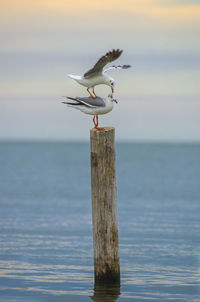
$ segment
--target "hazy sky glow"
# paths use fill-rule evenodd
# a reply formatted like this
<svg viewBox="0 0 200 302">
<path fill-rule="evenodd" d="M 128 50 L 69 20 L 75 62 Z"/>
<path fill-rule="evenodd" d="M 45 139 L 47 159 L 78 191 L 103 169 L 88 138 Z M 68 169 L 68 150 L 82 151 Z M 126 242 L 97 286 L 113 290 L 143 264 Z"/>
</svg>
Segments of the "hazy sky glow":
<svg viewBox="0 0 200 302">
<path fill-rule="evenodd" d="M 101 125 L 111 125 L 116 127 L 118 140 L 139 140 L 200 141 L 200 87 L 199 83 L 200 73 L 200 1 L 168 0 L 161 0 L 89 1 L 20 0 L 1 2 L 0 20 L 0 139 L 89 139 L 89 130 L 92 126 L 92 118 L 61 104 L 61 95 L 82 96 L 87 95 L 86 90 L 66 77 L 67 73 L 81 74 L 92 66 L 98 58 L 108 50 L 114 48 L 124 49 L 124 53 L 117 62 L 132 65 L 133 69 L 125 71 L 113 71 L 109 73 L 116 79 L 116 97 L 119 101 L 113 112 L 100 118 Z M 99 95 L 105 96 L 109 91 L 108 87 L 100 86 L 96 90 Z"/>
</svg>

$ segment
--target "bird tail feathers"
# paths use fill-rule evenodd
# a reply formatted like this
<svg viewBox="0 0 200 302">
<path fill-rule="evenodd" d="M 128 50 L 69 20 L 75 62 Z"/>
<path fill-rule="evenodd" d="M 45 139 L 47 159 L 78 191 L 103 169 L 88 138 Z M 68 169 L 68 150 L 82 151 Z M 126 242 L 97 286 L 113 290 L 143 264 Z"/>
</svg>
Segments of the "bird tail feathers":
<svg viewBox="0 0 200 302">
<path fill-rule="evenodd" d="M 72 100 L 77 101 L 77 98 L 65 96 L 62 97 Z"/>
<path fill-rule="evenodd" d="M 81 78 L 81 76 L 74 75 L 70 74 L 67 74 L 68 77 L 75 80 L 80 80 Z"/>
<path fill-rule="evenodd" d="M 76 101 L 74 102 L 62 102 L 63 104 L 72 105 L 72 106 L 75 105 L 80 105 L 80 103 L 77 99 L 72 97 L 64 96 L 66 98 L 70 100 Z"/>
</svg>

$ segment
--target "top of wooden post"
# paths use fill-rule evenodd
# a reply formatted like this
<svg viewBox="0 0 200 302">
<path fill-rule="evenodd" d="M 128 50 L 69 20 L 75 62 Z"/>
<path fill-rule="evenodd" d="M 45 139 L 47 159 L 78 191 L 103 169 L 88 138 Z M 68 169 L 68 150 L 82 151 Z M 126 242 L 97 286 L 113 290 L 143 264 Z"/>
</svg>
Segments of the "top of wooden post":
<svg viewBox="0 0 200 302">
<path fill-rule="evenodd" d="M 101 128 L 96 128 L 98 129 L 94 128 L 90 129 L 91 132 L 104 132 L 113 131 L 116 129 L 113 127 L 99 127 Z"/>
<path fill-rule="evenodd" d="M 91 149 L 91 150 L 95 151 L 97 147 L 99 150 L 99 144 L 102 145 L 103 150 L 104 148 L 114 146 L 111 148 L 114 148 L 115 132 L 115 128 L 113 127 L 102 127 L 100 128 L 94 128 L 90 129 L 90 133 Z"/>
</svg>

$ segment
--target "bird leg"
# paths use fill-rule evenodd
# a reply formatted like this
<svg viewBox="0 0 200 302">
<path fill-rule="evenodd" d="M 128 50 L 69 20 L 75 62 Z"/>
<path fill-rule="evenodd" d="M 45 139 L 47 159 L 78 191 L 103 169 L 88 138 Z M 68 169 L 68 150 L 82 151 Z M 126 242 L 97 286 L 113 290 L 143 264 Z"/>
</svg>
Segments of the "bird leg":
<svg viewBox="0 0 200 302">
<path fill-rule="evenodd" d="M 89 89 L 89 88 L 88 86 L 87 90 L 90 95 L 93 99 L 96 98 L 96 97 L 92 95 Z"/>
<path fill-rule="evenodd" d="M 93 120 L 93 122 L 95 126 L 94 128 L 98 130 L 104 130 L 104 127 L 98 127 L 98 115 L 94 115 Z"/>
<path fill-rule="evenodd" d="M 93 117 L 93 122 L 96 129 L 95 115 Z"/>
<path fill-rule="evenodd" d="M 95 129 L 98 129 L 98 115 L 94 115 L 93 120 L 93 124 L 94 122 Z"/>
<path fill-rule="evenodd" d="M 95 96 L 96 97 L 97 97 L 96 93 L 94 91 L 94 87 L 92 91 Z"/>
</svg>

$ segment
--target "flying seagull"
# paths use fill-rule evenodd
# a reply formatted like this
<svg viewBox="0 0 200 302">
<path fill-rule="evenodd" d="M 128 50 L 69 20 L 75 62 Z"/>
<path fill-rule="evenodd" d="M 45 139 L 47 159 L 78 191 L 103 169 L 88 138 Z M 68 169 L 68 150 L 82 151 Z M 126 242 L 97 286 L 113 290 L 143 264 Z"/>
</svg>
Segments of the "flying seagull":
<svg viewBox="0 0 200 302">
<path fill-rule="evenodd" d="M 93 122 L 96 129 L 101 129 L 99 128 L 98 127 L 98 115 L 106 114 L 106 113 L 110 112 L 113 108 L 113 102 L 117 102 L 117 100 L 113 98 L 113 94 L 108 94 L 107 98 L 95 97 L 95 99 L 92 97 L 74 97 L 76 98 L 66 96 L 67 100 L 68 99 L 72 101 L 62 102 L 62 103 L 79 110 L 86 114 L 89 114 L 94 116 L 93 118 Z"/>
<path fill-rule="evenodd" d="M 93 98 L 97 97 L 94 91 L 94 88 L 96 85 L 103 84 L 107 85 L 111 87 L 112 93 L 114 92 L 114 83 L 115 85 L 114 79 L 110 77 L 107 73 L 107 71 L 114 69 L 126 69 L 132 66 L 128 65 L 120 65 L 116 66 L 114 65 L 107 68 L 104 68 L 107 64 L 115 60 L 120 56 L 123 51 L 123 50 L 116 49 L 118 50 L 113 50 L 108 52 L 98 60 L 96 64 L 88 71 L 82 76 L 68 74 L 68 76 L 76 81 L 80 84 L 86 87 L 88 92 L 92 98 Z M 93 94 L 90 92 L 89 88 L 93 88 L 92 89 Z"/>
</svg>

